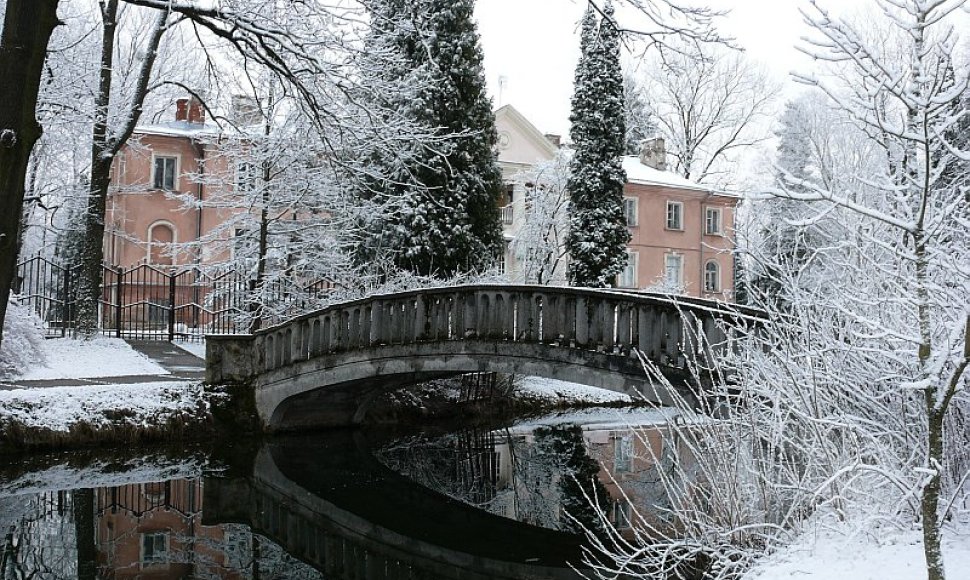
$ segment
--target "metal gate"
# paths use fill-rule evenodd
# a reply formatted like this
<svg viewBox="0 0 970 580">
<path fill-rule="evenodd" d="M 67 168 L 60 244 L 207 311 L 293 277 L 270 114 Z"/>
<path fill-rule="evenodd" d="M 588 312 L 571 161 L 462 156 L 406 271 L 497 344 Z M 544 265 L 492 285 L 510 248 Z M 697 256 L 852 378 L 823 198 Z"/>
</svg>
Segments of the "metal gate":
<svg viewBox="0 0 970 580">
<path fill-rule="evenodd" d="M 103 265 L 101 290 L 99 302 L 99 326 L 102 333 L 124 338 L 156 340 L 182 340 L 199 341 L 207 334 L 235 334 L 248 332 L 250 306 L 247 302 L 251 282 L 248 277 L 233 270 L 212 275 L 194 267 L 165 267 L 143 264 L 129 269 Z M 44 322 L 47 337 L 68 336 L 76 327 L 77 294 L 79 267 L 60 264 L 41 255 L 19 262 L 14 292 L 19 295 L 19 301 L 30 306 Z M 325 295 L 333 286 L 328 280 L 322 280 L 301 288 L 301 296 L 308 292 L 318 297 Z M 287 316 L 294 316 L 315 305 L 311 302 L 287 302 Z M 282 301 L 292 292 L 278 282 L 268 289 Z M 269 325 L 276 320 L 265 320 Z"/>
</svg>

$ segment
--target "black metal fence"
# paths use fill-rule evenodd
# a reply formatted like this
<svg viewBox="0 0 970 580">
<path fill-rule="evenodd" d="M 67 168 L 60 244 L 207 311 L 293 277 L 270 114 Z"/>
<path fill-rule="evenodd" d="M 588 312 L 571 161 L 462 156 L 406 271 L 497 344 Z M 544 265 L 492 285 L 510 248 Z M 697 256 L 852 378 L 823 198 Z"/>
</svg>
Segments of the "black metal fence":
<svg viewBox="0 0 970 580">
<path fill-rule="evenodd" d="M 258 316 L 264 326 L 310 310 L 334 287 L 329 281 L 320 281 L 307 285 L 277 279 L 260 291 L 261 299 L 254 303 L 254 282 L 247 274 L 232 270 L 213 274 L 196 267 L 158 266 L 144 264 L 128 269 L 106 265 L 102 265 L 102 284 L 99 302 L 99 326 L 102 333 L 121 338 L 200 341 L 206 334 L 235 334 L 249 332 L 253 318 Z M 80 266 L 56 263 L 43 256 L 35 256 L 19 263 L 14 289 L 21 303 L 30 306 L 43 321 L 48 337 L 67 336 L 76 329 L 77 295 Z M 271 303 L 270 309 L 261 307 Z"/>
</svg>

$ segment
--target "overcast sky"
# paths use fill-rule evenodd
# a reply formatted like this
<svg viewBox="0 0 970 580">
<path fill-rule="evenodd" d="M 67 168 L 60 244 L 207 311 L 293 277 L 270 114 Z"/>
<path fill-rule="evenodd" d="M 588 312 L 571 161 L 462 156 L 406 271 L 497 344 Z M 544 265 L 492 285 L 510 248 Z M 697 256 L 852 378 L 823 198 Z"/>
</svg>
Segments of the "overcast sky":
<svg viewBox="0 0 970 580">
<path fill-rule="evenodd" d="M 585 0 L 478 0 L 476 11 L 485 57 L 485 69 L 493 103 L 513 105 L 545 133 L 567 134 L 573 73 L 578 56 L 578 23 L 585 7 Z M 787 80 L 790 70 L 805 70 L 810 60 L 793 47 L 809 30 L 802 22 L 798 8 L 807 4 L 806 0 L 695 0 L 695 4 L 730 10 L 730 14 L 720 19 L 718 30 L 731 37 L 754 59 L 763 63 L 781 79 Z M 857 9 L 868 0 L 821 0 L 820 5 L 841 9 Z M 505 87 L 499 96 L 499 76 L 507 78 Z M 788 92 L 793 93 L 799 89 L 791 85 Z"/>
</svg>

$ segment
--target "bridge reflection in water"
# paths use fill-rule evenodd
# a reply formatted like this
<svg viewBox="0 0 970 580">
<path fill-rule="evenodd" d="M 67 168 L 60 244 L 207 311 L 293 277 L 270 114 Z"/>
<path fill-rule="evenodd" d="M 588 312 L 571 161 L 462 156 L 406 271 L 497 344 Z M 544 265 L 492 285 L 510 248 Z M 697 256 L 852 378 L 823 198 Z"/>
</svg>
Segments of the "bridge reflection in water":
<svg viewBox="0 0 970 580">
<path fill-rule="evenodd" d="M 242 523 L 281 546 L 288 553 L 320 570 L 326 578 L 543 579 L 578 578 L 568 564 L 579 560 L 582 540 L 581 536 L 536 527 L 485 512 L 420 485 L 382 465 L 371 453 L 361 433 L 334 434 L 324 440 L 294 440 L 266 444 L 256 456 L 252 476 L 244 478 L 205 478 L 204 523 Z"/>
</svg>

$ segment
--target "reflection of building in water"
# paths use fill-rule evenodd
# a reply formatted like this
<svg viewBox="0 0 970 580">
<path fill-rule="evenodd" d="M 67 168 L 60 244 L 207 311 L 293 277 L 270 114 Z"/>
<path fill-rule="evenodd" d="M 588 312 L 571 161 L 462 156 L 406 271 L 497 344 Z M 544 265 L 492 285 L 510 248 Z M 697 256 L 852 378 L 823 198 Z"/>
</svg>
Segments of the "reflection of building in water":
<svg viewBox="0 0 970 580">
<path fill-rule="evenodd" d="M 202 479 L 180 479 L 163 482 L 128 485 L 96 489 L 96 543 L 99 578 L 114 579 L 136 578 L 142 580 L 152 579 L 215 578 L 223 579 L 320 578 L 317 572 L 292 558 L 271 542 L 251 533 L 248 527 L 234 524 L 202 525 Z"/>
<path fill-rule="evenodd" d="M 98 489 L 96 493 L 98 567 L 111 578 L 180 578 L 200 576 L 233 579 L 242 577 L 238 570 L 240 562 L 230 562 L 231 544 L 222 526 L 201 526 L 201 481 L 196 478 Z M 245 546 L 249 538 L 241 538 Z"/>
<path fill-rule="evenodd" d="M 617 529 L 629 529 L 636 521 L 636 514 L 652 525 L 665 528 L 665 511 L 671 507 L 667 489 L 663 484 L 665 477 L 669 482 L 675 476 L 674 461 L 689 456 L 683 443 L 675 443 L 673 434 L 663 426 L 633 428 L 625 427 L 606 428 L 594 426 L 582 429 L 582 437 L 587 455 L 599 464 L 599 479 L 609 494 L 609 520 Z M 559 529 L 565 520 L 560 482 L 569 475 L 564 468 L 564 458 L 552 454 L 537 441 L 534 430 L 518 430 L 498 439 L 495 446 L 498 468 L 496 497 L 492 504 L 492 511 L 511 518 L 541 526 Z"/>
</svg>

